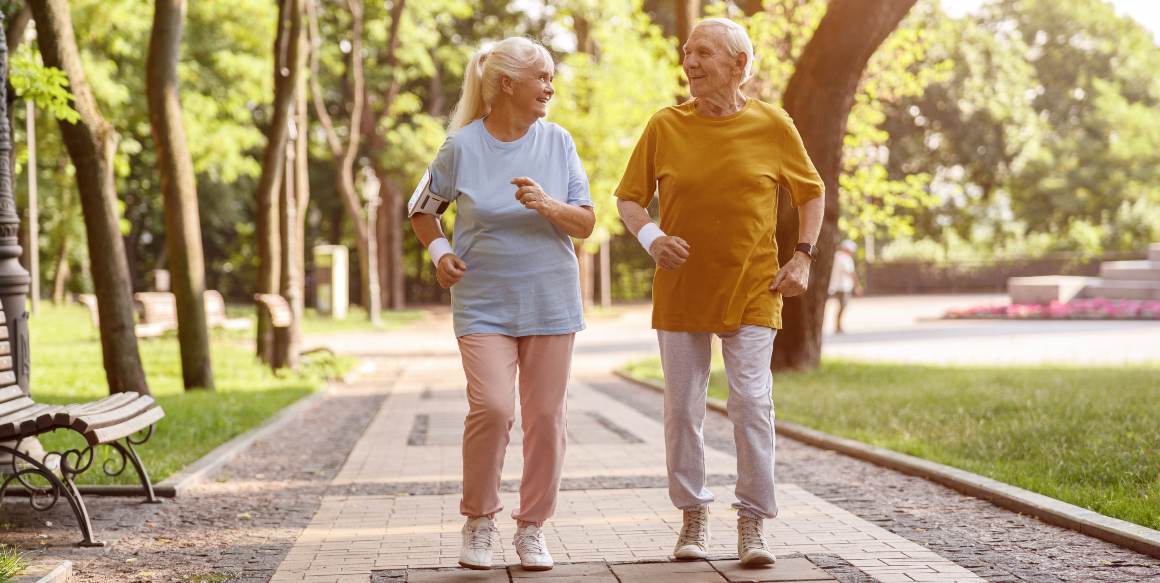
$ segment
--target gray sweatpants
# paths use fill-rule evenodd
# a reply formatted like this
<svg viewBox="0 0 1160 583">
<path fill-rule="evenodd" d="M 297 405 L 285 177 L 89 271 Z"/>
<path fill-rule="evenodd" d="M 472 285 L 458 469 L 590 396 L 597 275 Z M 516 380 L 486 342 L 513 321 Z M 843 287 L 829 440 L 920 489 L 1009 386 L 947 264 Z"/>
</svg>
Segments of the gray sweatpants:
<svg viewBox="0 0 1160 583">
<path fill-rule="evenodd" d="M 735 332 L 720 334 L 729 388 L 727 411 L 733 424 L 737 455 L 736 509 L 742 514 L 757 518 L 774 518 L 777 513 L 774 485 L 774 442 L 771 358 L 776 329 L 746 324 Z M 711 355 L 711 334 L 657 330 L 665 382 L 664 422 L 670 499 L 676 507 L 683 510 L 710 504 L 715 498 L 706 485 L 703 430 Z"/>
</svg>

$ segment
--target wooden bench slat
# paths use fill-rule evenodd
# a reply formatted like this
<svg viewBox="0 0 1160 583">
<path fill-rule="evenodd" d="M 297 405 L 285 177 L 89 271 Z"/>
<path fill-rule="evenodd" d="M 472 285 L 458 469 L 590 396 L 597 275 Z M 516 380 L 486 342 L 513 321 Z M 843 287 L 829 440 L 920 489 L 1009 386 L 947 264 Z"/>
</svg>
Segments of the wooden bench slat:
<svg viewBox="0 0 1160 583">
<path fill-rule="evenodd" d="M 159 406 L 153 406 L 152 408 L 122 423 L 99 428 L 84 434 L 90 445 L 109 442 L 130 435 L 147 428 L 165 416 L 164 412 Z"/>
<path fill-rule="evenodd" d="M 57 406 L 49 405 L 32 404 L 33 406 L 22 409 L 0 418 L 0 439 L 5 439 L 19 435 L 22 424 L 29 419 L 34 419 L 40 414 L 44 412 L 55 408 Z"/>
<path fill-rule="evenodd" d="M 117 408 L 97 413 L 73 415 L 73 420 L 70 426 L 78 432 L 85 433 L 95 429 L 123 422 L 154 406 L 155 402 L 150 396 L 142 396 Z"/>
<path fill-rule="evenodd" d="M 32 405 L 36 403 L 27 397 L 22 397 L 20 398 L 12 399 L 0 404 L 0 416 L 6 416 L 14 412 Z"/>
<path fill-rule="evenodd" d="M 9 341 L 0 341 L 0 355 L 7 355 L 11 354 L 11 349 Z"/>
<path fill-rule="evenodd" d="M 67 409 L 74 414 L 88 414 L 105 411 L 116 408 L 137 398 L 140 394 L 133 392 L 122 392 L 100 399 L 101 400 L 77 404 L 70 404 Z"/>
<path fill-rule="evenodd" d="M 13 370 L 13 357 L 9 355 L 0 356 L 0 370 Z"/>
<path fill-rule="evenodd" d="M 0 386 L 5 386 L 15 384 L 16 380 L 15 373 L 10 370 L 8 371 L 0 371 Z M 0 325 L 0 329 L 4 329 L 4 327 Z"/>
<path fill-rule="evenodd" d="M 6 402 L 24 396 L 23 390 L 17 384 L 0 389 L 0 403 Z"/>
</svg>

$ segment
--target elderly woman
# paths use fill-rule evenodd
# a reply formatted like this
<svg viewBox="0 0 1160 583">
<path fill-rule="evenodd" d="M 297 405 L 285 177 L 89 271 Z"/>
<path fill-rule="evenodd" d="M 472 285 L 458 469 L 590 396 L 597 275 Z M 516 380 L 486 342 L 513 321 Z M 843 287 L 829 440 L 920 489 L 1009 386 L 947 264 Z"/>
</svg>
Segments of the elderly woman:
<svg viewBox="0 0 1160 583">
<path fill-rule="evenodd" d="M 657 112 L 647 124 L 616 192 L 619 215 L 659 266 L 653 282 L 653 327 L 657 329 L 666 388 L 664 417 L 670 499 L 685 515 L 674 554 L 677 559 L 705 558 L 708 539 L 708 509 L 715 496 L 707 489 L 702 430 L 710 365 L 711 335 L 721 337 L 729 388 L 728 413 L 734 425 L 737 455 L 738 556 L 744 565 L 772 564 L 775 560 L 764 539 L 764 520 L 776 516 L 771 358 L 775 332 L 781 325 L 781 298 L 805 291 L 823 214 L 823 185 L 789 116 L 780 108 L 745 96 L 740 89 L 751 73 L 754 58 L 752 44 L 743 28 L 728 19 L 708 19 L 697 23 L 684 46 L 684 65 L 692 100 Z M 778 188 L 788 189 L 800 217 L 797 251 L 786 265 L 779 267 L 775 233 Z M 653 224 L 645 208 L 659 191 L 660 225 Z"/>
<path fill-rule="evenodd" d="M 526 38 L 508 38 L 476 53 L 468 64 L 461 97 L 450 121 L 449 135 L 409 203 L 410 223 L 436 265 L 438 283 L 451 290 L 454 326 L 466 375 L 469 407 L 463 435 L 463 493 L 459 510 L 465 517 L 460 565 L 483 570 L 491 566 L 496 513 L 502 510 L 499 490 L 503 461 L 514 417 L 515 383 L 518 375 L 522 418 L 524 459 L 514 544 L 524 569 L 547 570 L 554 566 L 540 527 L 555 511 L 566 442 L 566 391 L 575 333 L 584 328 L 577 261 L 570 237 L 589 237 L 595 222 L 587 179 L 570 134 L 560 126 L 542 121 L 553 94 L 554 63 L 544 47 Z M 453 249 L 443 234 L 438 217 L 452 201 L 457 203 Z"/>
</svg>

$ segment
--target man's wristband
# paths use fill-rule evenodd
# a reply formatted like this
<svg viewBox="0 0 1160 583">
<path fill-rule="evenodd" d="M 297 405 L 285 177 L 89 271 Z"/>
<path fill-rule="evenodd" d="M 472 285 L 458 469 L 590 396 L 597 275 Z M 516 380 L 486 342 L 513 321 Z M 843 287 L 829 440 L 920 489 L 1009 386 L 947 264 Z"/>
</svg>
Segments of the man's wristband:
<svg viewBox="0 0 1160 583">
<path fill-rule="evenodd" d="M 441 237 L 433 241 L 427 248 L 429 254 L 434 264 L 438 266 L 441 257 L 452 252 L 452 248 L 449 242 L 446 238 Z"/>
<path fill-rule="evenodd" d="M 651 246 L 657 239 L 666 235 L 655 223 L 649 222 L 639 230 L 636 236 L 638 240 L 644 249 L 651 254 Z"/>
</svg>

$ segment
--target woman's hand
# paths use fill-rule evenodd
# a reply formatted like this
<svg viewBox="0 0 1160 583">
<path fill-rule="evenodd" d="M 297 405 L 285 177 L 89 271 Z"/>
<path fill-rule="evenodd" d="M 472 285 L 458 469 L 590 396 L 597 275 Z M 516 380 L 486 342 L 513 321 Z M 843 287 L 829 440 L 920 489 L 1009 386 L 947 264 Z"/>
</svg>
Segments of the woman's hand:
<svg viewBox="0 0 1160 583">
<path fill-rule="evenodd" d="M 560 203 L 547 195 L 538 183 L 528 177 L 516 177 L 510 183 L 518 187 L 514 197 L 526 208 L 537 212 L 546 218 L 551 218 Z"/>
<path fill-rule="evenodd" d="M 450 288 L 462 278 L 467 268 L 466 264 L 458 257 L 451 253 L 447 253 L 440 258 L 437 268 L 436 276 L 439 285 L 445 289 Z"/>
</svg>

